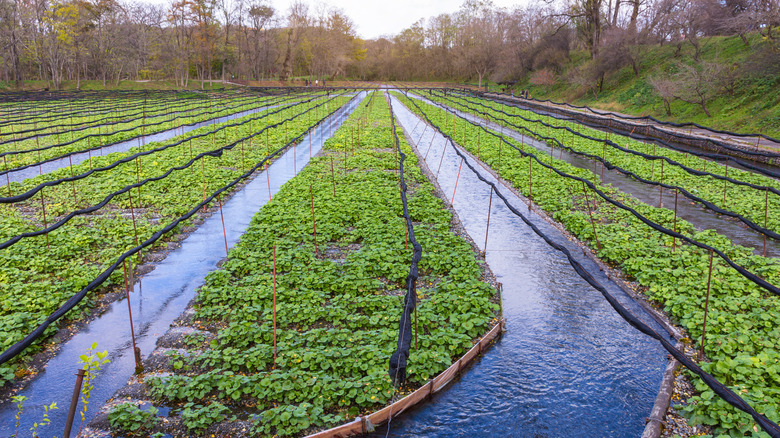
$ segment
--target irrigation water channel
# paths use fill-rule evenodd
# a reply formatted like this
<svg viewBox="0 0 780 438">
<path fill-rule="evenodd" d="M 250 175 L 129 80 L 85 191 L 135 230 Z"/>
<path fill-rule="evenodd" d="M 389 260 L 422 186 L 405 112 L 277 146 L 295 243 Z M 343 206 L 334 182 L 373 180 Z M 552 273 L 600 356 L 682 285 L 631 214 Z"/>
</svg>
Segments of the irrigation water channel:
<svg viewBox="0 0 780 438">
<path fill-rule="evenodd" d="M 665 352 L 660 344 L 631 327 L 611 308 L 602 295 L 578 276 L 562 254 L 551 248 L 494 196 L 486 256 L 487 263 L 503 285 L 503 308 L 508 330 L 491 350 L 447 390 L 433 396 L 432 401 L 393 420 L 373 435 L 400 437 L 471 437 L 559 437 L 568 436 L 619 437 L 640 436 L 657 394 L 667 361 Z M 404 130 L 424 155 L 428 152 L 427 165 L 435 173 L 443 154 L 443 163 L 437 179 L 444 193 L 450 196 L 458 183 L 453 205 L 466 230 L 479 246 L 484 245 L 490 190 L 465 165 L 458 179 L 460 159 L 440 134 L 436 134 L 398 101 L 393 99 L 395 113 Z M 547 234 L 570 249 L 587 270 L 628 308 L 660 333 L 666 332 L 556 228 L 530 211 L 527 216 Z M 507 189 L 501 188 L 513 206 L 526 212 L 525 204 Z M 495 182 L 488 172 L 483 170 L 482 174 Z"/>
<path fill-rule="evenodd" d="M 754 249 L 754 253 L 763 254 L 764 236 L 749 228 L 737 219 L 721 215 L 679 194 L 677 202 L 677 216 L 689 222 L 699 230 L 713 229 L 727 237 L 735 244 Z M 674 191 L 664 189 L 662 193 L 659 188 L 645 184 L 617 171 L 601 167 L 600 162 L 596 170 L 602 183 L 609 184 L 623 192 L 631 195 L 640 201 L 655 207 L 674 208 L 675 198 Z M 483 118 L 446 106 L 460 116 L 535 148 L 549 157 L 551 146 L 545 142 L 534 139 L 511 128 L 506 128 Z M 593 161 L 563 149 L 554 147 L 553 156 L 577 167 L 594 172 Z M 780 257 L 780 242 L 773 239 L 766 239 L 766 257 Z M 409 97 L 419 99 L 427 103 L 433 103 L 429 100 L 409 93 Z M 728 205 L 720 203 L 722 208 L 728 209 Z M 510 117 L 502 116 L 506 120 L 512 121 Z"/>
<path fill-rule="evenodd" d="M 160 142 L 206 126 L 223 123 L 249 115 L 286 105 L 294 105 L 297 101 L 287 103 L 260 107 L 231 114 L 199 122 L 190 126 L 182 126 L 110 145 L 94 151 L 75 154 L 67 158 L 57 159 L 38 166 L 34 166 L 21 170 L 8 172 L 7 177 L 2 178 L 3 181 L 18 182 L 70 166 L 71 162 L 75 165 L 88 160 L 94 154 L 104 155 L 116 152 L 124 152 L 134 147 L 153 142 Z"/>
<path fill-rule="evenodd" d="M 79 363 L 79 355 L 84 354 L 93 342 L 98 342 L 98 350 L 108 350 L 111 362 L 105 365 L 95 380 L 86 417 L 85 425 L 116 390 L 125 385 L 134 371 L 135 365 L 130 333 L 127 303 L 123 300 L 112 303 L 107 311 L 64 344 L 41 372 L 18 395 L 27 396 L 19 429 L 23 437 L 35 421 L 41 421 L 44 410 L 42 406 L 57 402 L 59 409 L 49 413 L 51 425 L 44 427 L 45 436 L 61 435 L 64 428 L 69 404 Z M 221 216 L 214 213 L 149 273 L 140 278 L 130 296 L 137 343 L 143 353 L 148 354 L 154 349 L 157 338 L 166 332 L 173 321 L 183 312 L 208 273 L 216 268 L 218 262 L 225 257 Z M 341 110 L 325 121 L 270 165 L 269 170 L 256 173 L 253 179 L 223 205 L 224 222 L 228 244 L 231 248 L 245 231 L 251 219 L 269 199 L 269 185 L 271 194 L 277 193 L 283 184 L 295 176 L 321 148 L 324 141 L 330 138 L 367 94 L 361 92 Z M 16 408 L 14 404 L 7 402 L 0 406 L 0 437 L 14 435 Z M 78 429 L 80 419 L 77 414 L 72 437 Z"/>
<path fill-rule="evenodd" d="M 675 148 L 687 152 L 713 152 L 698 148 L 673 139 L 679 136 L 697 139 L 705 141 L 720 141 L 727 142 L 735 140 L 744 144 L 744 140 L 738 137 L 732 138 L 708 131 L 704 129 L 682 128 L 675 128 L 647 121 L 617 117 L 613 117 L 616 121 L 636 126 L 655 126 L 659 134 L 664 133 L 673 138 L 665 140 L 674 144 Z M 487 98 L 492 102 L 513 107 L 539 115 L 546 116 L 559 120 L 582 124 L 582 122 L 573 117 L 556 112 L 562 108 L 545 110 L 537 106 L 530 105 L 519 98 L 509 99 L 505 97 L 496 98 L 491 96 Z M 633 131 L 614 126 L 600 127 L 591 124 L 590 128 L 606 132 L 610 132 L 630 137 Z M 636 138 L 640 141 L 671 150 L 667 145 L 656 139 L 638 135 Z M 751 165 L 764 170 L 777 171 L 778 166 L 756 161 L 750 161 Z M 729 166 L 735 168 L 751 172 L 755 171 L 729 160 Z M 762 139 L 761 144 L 771 150 L 777 147 L 775 143 Z M 610 117 L 598 116 L 597 119 L 602 122 Z M 581 112 L 576 115 L 587 116 L 587 112 Z M 709 158 L 699 157 L 711 162 L 715 161 Z M 723 164 L 723 160 L 716 161 Z M 756 146 L 754 143 L 749 146 Z"/>
</svg>

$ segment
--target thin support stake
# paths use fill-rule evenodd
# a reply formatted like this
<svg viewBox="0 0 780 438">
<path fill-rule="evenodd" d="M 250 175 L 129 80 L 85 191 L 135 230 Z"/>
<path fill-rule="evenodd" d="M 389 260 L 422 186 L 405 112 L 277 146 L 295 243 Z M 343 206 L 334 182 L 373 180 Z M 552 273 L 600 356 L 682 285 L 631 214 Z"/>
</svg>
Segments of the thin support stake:
<svg viewBox="0 0 780 438">
<path fill-rule="evenodd" d="M 316 227 L 315 214 L 314 207 L 313 188 L 311 184 L 310 186 L 310 192 L 311 202 L 312 214 L 313 230 L 314 238 L 314 242 L 315 258 L 318 253 L 317 246 L 317 236 Z"/>
<path fill-rule="evenodd" d="M 705 342 L 705 337 L 707 320 L 709 299 L 711 286 L 711 281 L 713 261 L 713 252 L 714 251 L 710 250 L 710 258 L 706 297 L 704 319 L 703 324 L 702 335 L 698 357 L 699 361 L 701 361 L 703 357 L 703 353 Z"/>
<path fill-rule="evenodd" d="M 726 200 L 726 194 L 728 179 L 727 181 L 728 176 L 729 162 L 727 158 L 726 162 L 726 166 L 724 178 L 723 197 L 723 201 L 725 204 Z"/>
<path fill-rule="evenodd" d="M 330 157 L 331 161 L 332 179 L 333 191 L 333 195 L 335 199 L 336 193 L 335 172 L 334 163 L 334 159 L 332 154 Z"/>
<path fill-rule="evenodd" d="M 42 188 L 40 192 L 41 194 L 41 200 L 43 219 L 43 227 L 47 229 L 47 220 L 45 204 L 43 189 Z M 50 250 L 50 246 L 49 233 L 46 233 L 45 237 L 46 235 L 47 250 Z"/>
<path fill-rule="evenodd" d="M 529 201 L 529 210 L 530 208 L 530 201 L 532 197 L 532 158 L 529 154 L 529 197 L 528 195 Z"/>
<path fill-rule="evenodd" d="M 221 220 L 222 224 L 224 241 L 225 245 L 226 255 L 227 256 L 229 252 L 228 249 L 228 245 L 226 235 L 226 230 L 221 199 L 221 195 L 218 195 L 218 203 L 220 211 Z"/>
<path fill-rule="evenodd" d="M 767 226 L 768 208 L 768 187 L 766 187 L 765 190 L 765 215 L 764 228 L 768 227 Z M 764 234 L 763 239 L 763 256 L 766 257 L 766 244 L 767 238 L 766 234 Z"/>
<path fill-rule="evenodd" d="M 270 175 L 269 177 L 270 171 L 270 167 L 268 163 L 266 163 L 266 168 L 265 170 L 267 178 L 268 191 L 269 197 L 269 201 L 271 200 L 272 196 L 271 192 L 270 179 Z"/>
<path fill-rule="evenodd" d="M 490 189 L 489 204 L 487 218 L 485 238 L 484 248 L 483 253 L 483 258 L 486 254 L 486 252 L 488 240 L 489 226 L 490 222 L 490 218 L 492 207 L 493 186 L 491 184 Z"/>
<path fill-rule="evenodd" d="M 133 205 L 131 192 L 129 191 L 128 190 L 128 195 L 130 208 L 131 216 L 133 222 L 135 242 L 136 246 L 140 245 L 139 244 L 137 228 Z M 141 251 L 139 249 L 139 257 L 142 257 Z M 139 209 L 140 207 L 140 197 L 139 199 Z"/>
<path fill-rule="evenodd" d="M 274 369 L 276 364 L 277 356 L 277 308 L 277 292 L 276 287 L 277 283 L 276 274 L 276 245 L 274 245 L 273 250 L 273 359 Z"/>
<path fill-rule="evenodd" d="M 589 199 L 586 188 L 584 183 L 583 181 L 582 187 L 583 185 L 583 190 L 586 198 L 586 202 L 591 223 L 594 234 L 594 237 L 596 241 L 598 250 L 601 250 L 601 246 L 597 234 L 590 204 Z"/>
<path fill-rule="evenodd" d="M 673 231 L 677 232 L 676 226 L 677 218 L 677 203 L 679 190 L 678 188 L 675 192 L 674 214 Z M 672 249 L 673 253 L 675 251 L 676 243 L 676 236 L 673 236 L 673 244 Z"/>
<path fill-rule="evenodd" d="M 664 161 L 666 160 L 662 160 L 661 163 L 661 170 L 660 181 L 661 185 L 659 185 L 660 191 L 660 198 L 659 205 L 662 209 L 663 207 L 663 179 Z"/>
<path fill-rule="evenodd" d="M 135 369 L 136 373 L 140 373 L 143 371 L 143 367 L 141 363 L 141 359 L 140 348 L 137 346 L 134 331 L 134 327 L 131 306 L 129 291 L 130 288 L 128 280 L 128 274 L 127 265 L 125 260 L 123 260 L 124 276 L 125 285 L 130 327 L 134 355 L 135 361 Z"/>
<path fill-rule="evenodd" d="M 457 188 L 462 167 L 464 159 L 462 157 L 460 163 L 458 172 L 451 199 L 450 207 L 452 207 L 454 202 L 454 198 Z"/>
<path fill-rule="evenodd" d="M 75 180 L 72 179 L 71 183 L 73 192 L 74 200 L 74 204 L 77 204 L 77 199 L 75 187 Z M 72 156 L 69 155 L 70 168 L 71 178 L 74 178 L 73 166 L 72 161 Z"/>
<path fill-rule="evenodd" d="M 438 179 L 440 169 L 443 162 L 444 157 L 446 152 L 447 147 L 449 142 L 445 142 L 445 144 L 444 149 L 443 149 L 441 158 L 440 163 L 437 169 L 436 178 Z"/>
<path fill-rule="evenodd" d="M 429 141 L 429 146 L 426 151 L 426 153 L 423 159 L 427 161 L 428 152 L 429 153 L 432 146 L 433 141 L 435 138 L 435 130 L 432 134 L 432 137 L 430 143 Z"/>
<path fill-rule="evenodd" d="M 83 380 L 85 373 L 85 369 L 81 368 L 77 371 L 76 378 L 77 376 L 76 382 L 73 393 L 64 431 L 63 438 L 70 438 L 70 435 L 81 391 L 83 384 Z"/>
<path fill-rule="evenodd" d="M 9 197 L 13 195 L 12 194 L 10 184 L 10 179 L 9 175 L 8 170 L 7 156 L 3 156 L 4 160 L 5 168 L 7 183 L 7 187 L 9 195 Z"/>
</svg>

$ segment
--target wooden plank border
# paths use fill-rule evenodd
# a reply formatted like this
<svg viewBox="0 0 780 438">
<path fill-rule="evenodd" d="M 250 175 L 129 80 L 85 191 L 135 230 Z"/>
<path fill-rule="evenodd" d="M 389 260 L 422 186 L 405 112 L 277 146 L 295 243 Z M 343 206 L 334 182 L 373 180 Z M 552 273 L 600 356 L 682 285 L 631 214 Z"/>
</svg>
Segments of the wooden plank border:
<svg viewBox="0 0 780 438">
<path fill-rule="evenodd" d="M 368 424 L 377 426 L 386 423 L 390 418 L 394 418 L 411 408 L 429 399 L 434 394 L 442 390 L 451 382 L 473 361 L 490 346 L 491 342 L 495 339 L 504 331 L 505 319 L 502 319 L 489 331 L 467 352 L 447 369 L 415 391 L 402 399 L 386 407 L 365 416 L 359 417 L 348 423 L 310 435 L 306 438 L 342 438 L 366 433 Z"/>
</svg>

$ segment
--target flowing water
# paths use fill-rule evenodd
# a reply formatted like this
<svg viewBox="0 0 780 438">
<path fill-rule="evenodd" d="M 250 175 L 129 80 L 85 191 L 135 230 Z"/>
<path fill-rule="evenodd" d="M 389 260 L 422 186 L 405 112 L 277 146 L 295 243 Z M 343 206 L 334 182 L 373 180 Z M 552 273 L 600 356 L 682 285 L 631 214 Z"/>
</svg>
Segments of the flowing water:
<svg viewBox="0 0 780 438">
<path fill-rule="evenodd" d="M 566 436 L 599 437 L 625 437 L 641 435 L 656 396 L 667 361 L 665 352 L 659 344 L 628 325 L 609 305 L 603 297 L 576 274 L 563 255 L 550 247 L 494 196 L 492 201 L 486 258 L 488 264 L 503 286 L 503 311 L 507 321 L 507 330 L 496 344 L 458 380 L 427 403 L 403 415 L 376 432 L 373 436 L 414 437 L 561 437 Z M 453 205 L 466 230 L 479 246 L 484 246 L 490 191 L 489 186 L 479 181 L 465 165 L 458 176 L 460 159 L 442 138 L 394 99 L 394 110 L 405 131 L 424 153 L 431 143 L 426 164 L 435 172 L 443 155 L 443 163 L 437 179 L 447 197 L 456 189 Z M 538 215 L 528 212 L 528 217 L 554 240 L 568 247 L 587 270 L 627 307 L 659 332 L 665 332 L 567 238 Z M 522 201 L 504 188 L 511 204 L 523 212 L 527 210 Z M 493 180 L 485 170 L 483 174 Z"/>
</svg>

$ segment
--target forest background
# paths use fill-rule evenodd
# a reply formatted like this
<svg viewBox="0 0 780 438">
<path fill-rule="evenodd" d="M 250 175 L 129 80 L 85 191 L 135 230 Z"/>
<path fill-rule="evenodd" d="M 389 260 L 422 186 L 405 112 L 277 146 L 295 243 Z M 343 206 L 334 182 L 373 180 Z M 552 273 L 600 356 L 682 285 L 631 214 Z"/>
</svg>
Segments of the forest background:
<svg viewBox="0 0 780 438">
<path fill-rule="evenodd" d="M 468 0 L 456 11 L 420 19 L 397 34 L 368 40 L 361 39 L 346 11 L 321 3 L 313 6 L 297 0 L 286 10 L 275 10 L 267 0 L 174 0 L 167 4 L 105 0 L 0 0 L 0 90 L 58 88 L 200 88 L 265 81 L 292 83 L 308 80 L 412 81 L 465 83 L 504 92 L 529 90 L 533 97 L 566 101 L 634 114 L 648 114 L 672 120 L 696 121 L 726 129 L 779 135 L 780 123 L 780 0 L 543 0 L 510 9 L 497 7 L 488 0 Z"/>
</svg>

